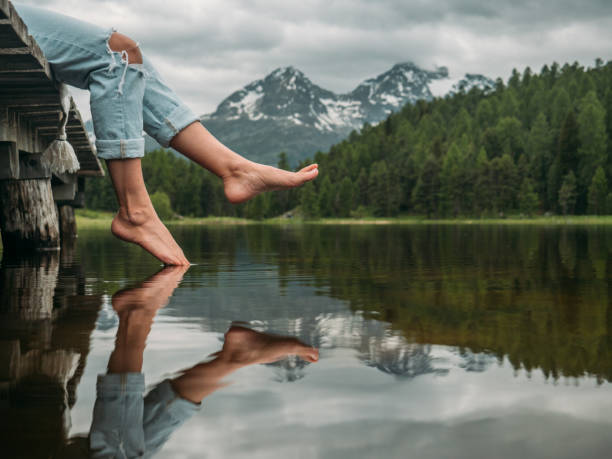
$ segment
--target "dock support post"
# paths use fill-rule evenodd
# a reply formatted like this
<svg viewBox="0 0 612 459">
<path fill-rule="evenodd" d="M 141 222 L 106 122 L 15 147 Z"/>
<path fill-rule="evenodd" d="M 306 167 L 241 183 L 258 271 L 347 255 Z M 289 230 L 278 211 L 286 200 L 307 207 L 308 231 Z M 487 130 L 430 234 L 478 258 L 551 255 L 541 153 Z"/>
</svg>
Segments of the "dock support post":
<svg viewBox="0 0 612 459">
<path fill-rule="evenodd" d="M 46 249 L 59 249 L 60 243 L 60 235 L 57 215 L 49 177 L 39 179 L 13 180 L 0 180 L 0 228 L 4 250 L 19 252 Z"/>
<path fill-rule="evenodd" d="M 60 233 L 62 241 L 70 239 L 77 237 L 77 229 L 75 216 L 74 209 L 71 205 L 67 204 L 58 204 L 58 215 L 60 226 Z"/>
</svg>

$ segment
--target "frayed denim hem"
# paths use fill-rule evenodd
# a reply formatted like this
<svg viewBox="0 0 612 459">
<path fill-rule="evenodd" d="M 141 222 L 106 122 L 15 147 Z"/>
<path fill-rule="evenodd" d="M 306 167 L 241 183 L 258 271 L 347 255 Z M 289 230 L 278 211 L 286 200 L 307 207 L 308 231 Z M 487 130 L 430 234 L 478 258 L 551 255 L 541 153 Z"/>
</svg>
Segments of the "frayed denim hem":
<svg viewBox="0 0 612 459">
<path fill-rule="evenodd" d="M 144 138 L 139 138 L 135 139 L 105 140 L 96 139 L 95 143 L 98 157 L 107 160 L 118 159 L 139 158 L 144 156 Z"/>
</svg>

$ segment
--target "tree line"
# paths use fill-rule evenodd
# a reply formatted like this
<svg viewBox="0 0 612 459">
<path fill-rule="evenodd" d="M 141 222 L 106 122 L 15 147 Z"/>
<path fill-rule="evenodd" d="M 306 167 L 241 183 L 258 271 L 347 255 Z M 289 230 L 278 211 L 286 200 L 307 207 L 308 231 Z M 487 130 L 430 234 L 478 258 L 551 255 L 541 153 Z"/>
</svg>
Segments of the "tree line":
<svg viewBox="0 0 612 459">
<path fill-rule="evenodd" d="M 510 213 L 535 214 L 612 214 L 612 191 L 609 186 L 612 168 L 612 64 L 597 59 L 593 67 L 585 68 L 576 63 L 545 65 L 537 75 L 528 67 L 521 73 L 515 69 L 507 82 L 497 79 L 494 90 L 484 91 L 477 88 L 442 98 L 407 105 L 375 126 L 367 124 L 326 153 L 320 152 L 296 166 L 296 170 L 313 161 L 319 164 L 320 176 L 300 189 L 263 194 L 245 204 L 234 206 L 225 201 L 221 182 L 206 171 L 163 150 L 148 153 L 142 161 L 145 180 L 157 206 L 168 207 L 168 212 L 194 216 L 223 215 L 261 219 L 279 215 L 299 207 L 304 216 L 310 218 L 325 217 L 423 215 L 430 217 L 497 216 Z M 88 207 L 115 210 L 116 204 L 109 180 L 90 180 Z M 278 167 L 290 169 L 286 153 L 280 153 Z"/>
</svg>

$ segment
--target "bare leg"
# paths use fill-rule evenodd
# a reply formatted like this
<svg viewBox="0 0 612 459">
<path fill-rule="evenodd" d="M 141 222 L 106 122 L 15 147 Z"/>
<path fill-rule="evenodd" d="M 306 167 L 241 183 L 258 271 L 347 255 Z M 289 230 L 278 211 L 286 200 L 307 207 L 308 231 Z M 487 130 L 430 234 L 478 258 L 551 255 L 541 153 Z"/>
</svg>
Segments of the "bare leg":
<svg viewBox="0 0 612 459">
<path fill-rule="evenodd" d="M 263 165 L 250 161 L 234 152 L 221 143 L 199 122 L 194 122 L 180 131 L 170 142 L 170 146 L 174 148 L 195 162 L 204 167 L 223 179 L 226 198 L 233 203 L 237 203 L 245 201 L 264 191 L 297 187 L 308 181 L 313 180 L 318 174 L 317 164 L 310 165 L 297 172 L 291 172 L 268 166 Z"/>
<path fill-rule="evenodd" d="M 309 362 L 316 362 L 318 358 L 318 350 L 308 346 L 293 337 L 285 337 L 262 333 L 239 326 L 232 326 L 225 336 L 225 342 L 221 351 L 217 353 L 212 361 L 201 363 L 191 368 L 172 381 L 173 388 L 180 396 L 195 403 L 199 403 L 205 397 L 218 389 L 228 385 L 222 380 L 231 373 L 243 367 L 259 363 L 269 363 L 277 361 L 289 355 L 296 355 Z"/>
<path fill-rule="evenodd" d="M 155 212 L 146 189 L 143 178 L 140 159 L 107 160 L 108 168 L 118 200 L 120 208 L 111 225 L 111 231 L 116 237 L 139 245 L 167 265 L 184 265 L 189 264 L 181 249 Z"/>
</svg>

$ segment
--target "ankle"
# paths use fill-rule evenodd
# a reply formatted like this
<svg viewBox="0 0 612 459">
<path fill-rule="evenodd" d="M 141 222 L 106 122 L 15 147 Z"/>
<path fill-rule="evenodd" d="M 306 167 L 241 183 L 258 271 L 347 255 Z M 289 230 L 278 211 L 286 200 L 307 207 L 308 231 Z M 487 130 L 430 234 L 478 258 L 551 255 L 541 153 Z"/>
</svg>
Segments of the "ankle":
<svg viewBox="0 0 612 459">
<path fill-rule="evenodd" d="M 133 225 L 138 226 L 142 225 L 156 216 L 155 212 L 153 208 L 145 207 L 133 207 L 129 208 L 125 207 L 120 207 L 118 214 L 119 218 Z"/>
<path fill-rule="evenodd" d="M 229 161 L 226 166 L 226 171 L 222 178 L 231 177 L 238 177 L 249 172 L 252 167 L 253 163 L 245 158 L 238 156 Z"/>
</svg>

